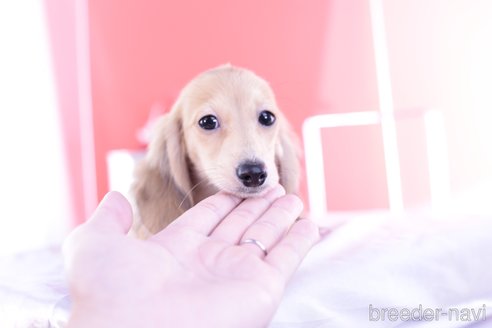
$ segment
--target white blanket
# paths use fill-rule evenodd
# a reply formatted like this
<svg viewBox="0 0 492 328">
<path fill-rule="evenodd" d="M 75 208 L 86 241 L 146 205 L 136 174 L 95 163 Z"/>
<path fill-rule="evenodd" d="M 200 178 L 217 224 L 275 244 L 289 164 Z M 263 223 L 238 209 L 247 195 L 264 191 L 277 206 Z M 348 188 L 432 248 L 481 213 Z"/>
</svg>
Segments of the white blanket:
<svg viewBox="0 0 492 328">
<path fill-rule="evenodd" d="M 375 213 L 366 213 L 352 216 L 346 223 L 324 237 L 308 256 L 288 287 L 286 294 L 272 324 L 271 328 L 304 327 L 472 327 L 492 327 L 492 217 L 461 216 L 441 218 L 432 218 L 422 213 L 413 213 L 397 218 L 389 214 Z M 326 217 L 326 222 L 336 221 L 339 217 Z"/>
<path fill-rule="evenodd" d="M 386 213 L 365 213 L 327 216 L 324 220 L 328 222 L 347 221 L 331 233 L 325 233 L 321 241 L 315 246 L 289 284 L 284 298 L 270 328 L 350 327 L 492 327 L 492 217 L 482 217 L 461 215 L 453 219 L 440 220 L 428 217 L 422 213 L 412 213 L 398 219 Z M 62 261 L 58 247 L 0 259 L 0 327 L 63 327 L 69 312 L 69 300 L 62 270 Z"/>
</svg>

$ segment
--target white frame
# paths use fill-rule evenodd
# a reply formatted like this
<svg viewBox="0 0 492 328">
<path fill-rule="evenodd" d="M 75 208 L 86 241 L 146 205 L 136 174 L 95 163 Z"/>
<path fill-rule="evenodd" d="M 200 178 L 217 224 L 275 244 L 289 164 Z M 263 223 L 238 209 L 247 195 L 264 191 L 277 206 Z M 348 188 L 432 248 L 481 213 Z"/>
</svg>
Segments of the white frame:
<svg viewBox="0 0 492 328">
<path fill-rule="evenodd" d="M 433 210 L 442 210 L 449 195 L 450 185 L 449 181 L 448 158 L 444 122 L 442 113 L 436 110 L 412 110 L 408 111 L 397 111 L 394 115 L 386 116 L 377 111 L 370 111 L 346 113 L 328 114 L 313 116 L 305 120 L 302 130 L 303 134 L 306 170 L 308 194 L 310 213 L 313 217 L 321 217 L 328 211 L 325 181 L 325 170 L 321 130 L 327 128 L 365 126 L 372 125 L 381 125 L 385 122 L 392 121 L 395 126 L 397 119 L 413 118 L 419 116 L 423 118 L 424 122 L 431 196 L 431 202 Z M 399 161 L 387 161 L 394 156 L 398 156 L 398 152 L 385 157 L 385 161 L 388 193 L 390 201 L 390 211 L 397 213 L 403 210 L 403 198 L 401 186 L 401 175 L 396 176 L 397 183 L 390 180 L 395 178 L 394 173 L 400 173 Z M 383 134 L 383 146 L 390 144 L 384 142 L 384 138 L 389 136 Z M 395 138 L 391 143 L 397 145 L 396 133 Z M 385 148 L 385 152 L 389 151 Z"/>
</svg>

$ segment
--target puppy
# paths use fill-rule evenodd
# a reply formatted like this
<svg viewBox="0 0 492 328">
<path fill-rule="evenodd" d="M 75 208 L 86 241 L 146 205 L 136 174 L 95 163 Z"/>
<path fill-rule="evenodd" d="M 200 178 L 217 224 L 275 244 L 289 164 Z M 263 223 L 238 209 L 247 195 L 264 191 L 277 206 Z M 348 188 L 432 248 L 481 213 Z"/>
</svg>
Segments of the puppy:
<svg viewBox="0 0 492 328">
<path fill-rule="evenodd" d="M 299 154 L 295 136 L 286 119 L 277 106 L 273 92 L 268 83 L 249 70 L 228 65 L 224 65 L 198 75 L 183 89 L 170 112 L 161 117 L 155 127 L 153 138 L 149 145 L 146 156 L 137 167 L 132 192 L 134 196 L 139 220 L 134 223 L 134 231 L 139 236 L 144 238 L 161 230 L 185 211 L 201 200 L 221 190 L 243 198 L 263 195 L 278 182 L 290 193 L 297 193 L 299 177 Z"/>
</svg>

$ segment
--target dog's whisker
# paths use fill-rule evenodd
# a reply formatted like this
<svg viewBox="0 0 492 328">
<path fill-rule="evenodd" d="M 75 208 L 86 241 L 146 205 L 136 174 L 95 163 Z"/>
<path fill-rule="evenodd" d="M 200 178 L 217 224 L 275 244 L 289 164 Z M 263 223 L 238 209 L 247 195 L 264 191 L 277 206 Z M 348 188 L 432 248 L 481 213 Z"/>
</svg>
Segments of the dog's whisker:
<svg viewBox="0 0 492 328">
<path fill-rule="evenodd" d="M 181 202 L 179 203 L 178 208 L 182 209 L 181 208 L 182 206 L 187 199 L 190 198 L 192 192 L 200 185 L 208 181 L 206 179 L 202 179 L 202 180 L 195 184 L 184 196 Z"/>
</svg>

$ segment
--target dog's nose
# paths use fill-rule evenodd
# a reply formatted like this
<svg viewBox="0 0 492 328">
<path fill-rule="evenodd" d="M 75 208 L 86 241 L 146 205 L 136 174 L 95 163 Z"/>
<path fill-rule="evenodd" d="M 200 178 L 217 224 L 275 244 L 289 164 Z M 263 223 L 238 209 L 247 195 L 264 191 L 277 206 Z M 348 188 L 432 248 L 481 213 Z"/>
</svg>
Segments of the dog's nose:
<svg viewBox="0 0 492 328">
<path fill-rule="evenodd" d="M 244 186 L 249 187 L 257 187 L 262 185 L 265 181 L 267 177 L 267 174 L 265 166 L 263 163 L 253 162 L 246 162 L 241 164 L 240 164 L 236 170 L 237 177 L 240 179 Z"/>
</svg>

